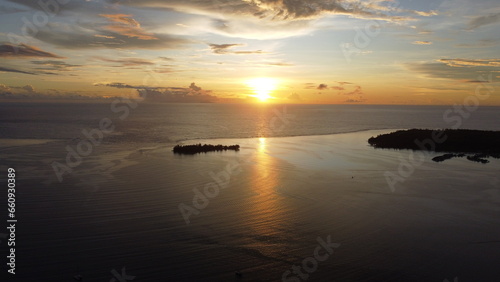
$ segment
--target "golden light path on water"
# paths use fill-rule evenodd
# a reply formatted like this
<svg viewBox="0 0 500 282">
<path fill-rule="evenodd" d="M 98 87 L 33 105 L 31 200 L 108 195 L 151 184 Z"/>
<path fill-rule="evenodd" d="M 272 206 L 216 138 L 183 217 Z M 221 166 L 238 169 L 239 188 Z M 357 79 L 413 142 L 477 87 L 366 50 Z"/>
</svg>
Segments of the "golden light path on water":
<svg viewBox="0 0 500 282">
<path fill-rule="evenodd" d="M 286 209 L 281 196 L 276 191 L 280 183 L 281 173 L 277 170 L 278 166 L 278 160 L 271 156 L 266 152 L 267 148 L 267 139 L 262 137 L 258 139 L 257 148 L 253 162 L 256 164 L 252 166 L 250 188 L 255 196 L 250 198 L 251 203 L 248 206 L 248 213 L 251 219 L 251 224 L 247 225 L 257 237 L 264 239 L 256 243 L 255 247 L 263 254 L 270 257 L 275 257 L 280 255 L 282 246 L 280 242 L 283 240 L 285 234 L 282 234 L 287 221 L 286 214 Z"/>
</svg>

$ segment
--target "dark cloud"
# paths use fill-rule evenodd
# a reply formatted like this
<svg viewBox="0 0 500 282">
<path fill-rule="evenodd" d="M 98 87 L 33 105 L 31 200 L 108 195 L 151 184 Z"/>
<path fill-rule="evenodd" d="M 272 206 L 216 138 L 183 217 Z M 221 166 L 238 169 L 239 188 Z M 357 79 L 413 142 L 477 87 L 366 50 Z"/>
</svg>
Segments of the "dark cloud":
<svg viewBox="0 0 500 282">
<path fill-rule="evenodd" d="M 0 8 L 0 14 L 9 14 L 21 12 L 25 12 L 26 10 L 13 7 L 12 7 L 1 5 Z"/>
<path fill-rule="evenodd" d="M 473 19 L 468 23 L 468 28 L 470 29 L 474 29 L 487 25 L 494 24 L 500 22 L 500 13 L 494 13 L 484 16 L 480 16 Z"/>
<path fill-rule="evenodd" d="M 197 86 L 196 85 L 194 82 L 188 87 L 192 90 L 198 92 L 202 90 L 202 88 Z"/>
<path fill-rule="evenodd" d="M 228 52 L 230 48 L 237 46 L 244 46 L 241 44 L 209 44 L 210 48 L 211 48 L 213 53 L 220 54 L 224 54 Z"/>
<path fill-rule="evenodd" d="M 231 48 L 239 46 L 245 46 L 242 44 L 209 44 L 210 48 L 211 48 L 213 53 L 218 54 L 236 54 L 240 55 L 249 54 L 261 54 L 266 53 L 261 50 L 251 51 L 234 51 L 230 50 Z"/>
<path fill-rule="evenodd" d="M 328 85 L 326 84 L 320 84 L 316 89 L 320 90 L 324 90 L 328 88 Z"/>
<path fill-rule="evenodd" d="M 482 48 L 491 47 L 497 45 L 499 41 L 498 39 L 481 39 L 483 40 L 476 41 L 473 43 L 464 43 L 455 45 L 456 47 L 467 48 Z"/>
<path fill-rule="evenodd" d="M 442 59 L 432 63 L 413 63 L 404 65 L 410 70 L 419 73 L 431 78 L 450 79 L 462 81 L 481 80 L 480 78 L 486 76 L 493 71 L 500 71 L 500 61 L 496 60 L 485 60 L 453 59 Z"/>
<path fill-rule="evenodd" d="M 38 70 L 57 71 L 69 71 L 73 69 L 75 67 L 80 67 L 83 65 L 76 65 L 68 64 L 62 61 L 48 60 L 45 60 L 41 61 L 31 61 L 32 64 L 38 65 L 41 67 L 34 68 Z"/>
<path fill-rule="evenodd" d="M 117 88 L 121 89 L 125 88 L 132 89 L 144 90 L 142 89 L 155 90 L 168 90 L 166 89 L 175 90 L 186 90 L 186 88 L 172 87 L 161 87 L 141 86 L 135 86 L 123 83 L 118 82 L 114 82 L 112 83 L 95 83 L 92 85 L 97 86 L 101 86 Z"/>
<path fill-rule="evenodd" d="M 366 99 L 361 96 L 358 98 L 350 98 L 345 100 L 344 102 L 347 103 L 362 103 L 367 101 L 367 99 Z"/>
<path fill-rule="evenodd" d="M 179 37 L 162 34 L 154 34 L 149 38 L 138 36 L 134 36 L 127 32 L 111 29 L 105 24 L 86 24 L 82 23 L 78 24 L 49 23 L 38 31 L 34 36 L 36 39 L 58 46 L 70 49 L 108 48 L 115 49 L 121 48 L 128 49 L 173 49 L 180 48 L 186 44 L 194 43 L 190 40 Z"/>
<path fill-rule="evenodd" d="M 114 82 L 116 83 L 95 83 L 94 86 L 102 86 L 118 88 L 123 88 L 136 89 L 139 96 L 146 99 L 146 101 L 153 102 L 178 103 L 208 103 L 215 102 L 219 99 L 215 96 L 211 95 L 211 91 L 204 90 L 193 82 L 188 88 L 176 87 L 159 87 L 137 86 L 129 85 L 129 84 Z"/>
<path fill-rule="evenodd" d="M 3 67 L 0 66 L 0 72 L 9 72 L 20 73 L 25 74 L 36 75 L 36 73 L 29 72 L 15 69 Z"/>
<path fill-rule="evenodd" d="M 33 93 L 35 92 L 35 88 L 31 85 L 26 85 L 21 88 L 23 89 L 29 93 Z"/>
<path fill-rule="evenodd" d="M 406 20 L 410 18 L 399 16 L 394 16 L 387 12 L 393 11 L 426 16 L 435 14 L 435 11 L 427 12 L 404 10 L 399 10 L 391 6 L 393 3 L 386 1 L 388 5 L 375 5 L 370 2 L 339 0 L 310 0 L 306 1 L 294 0 L 193 0 L 189 1 L 183 0 L 171 0 L 167 1 L 155 0 L 107 0 L 113 3 L 119 3 L 124 5 L 172 9 L 184 12 L 204 14 L 243 16 L 250 16 L 260 18 L 267 18 L 274 21 L 283 20 L 288 20 L 309 19 L 316 18 L 324 14 L 340 14 L 349 15 L 355 17 L 373 18 L 394 21 Z"/>
<path fill-rule="evenodd" d="M 341 81 L 336 83 L 340 84 L 339 85 L 354 84 L 350 82 Z"/>
<path fill-rule="evenodd" d="M 345 93 L 342 94 L 346 95 L 360 95 L 364 94 L 362 90 L 362 87 L 360 86 L 355 86 L 355 89 L 349 92 Z"/>
<path fill-rule="evenodd" d="M 37 57 L 60 58 L 65 58 L 49 52 L 44 51 L 34 46 L 23 44 L 16 45 L 8 43 L 0 44 L 0 57 L 7 58 L 30 57 Z"/>
<path fill-rule="evenodd" d="M 144 65 L 152 65 L 155 63 L 153 62 L 145 59 L 137 58 L 131 58 L 115 59 L 111 59 L 100 57 L 95 57 L 95 58 L 105 62 L 117 63 L 119 67 L 141 66 Z"/>
</svg>

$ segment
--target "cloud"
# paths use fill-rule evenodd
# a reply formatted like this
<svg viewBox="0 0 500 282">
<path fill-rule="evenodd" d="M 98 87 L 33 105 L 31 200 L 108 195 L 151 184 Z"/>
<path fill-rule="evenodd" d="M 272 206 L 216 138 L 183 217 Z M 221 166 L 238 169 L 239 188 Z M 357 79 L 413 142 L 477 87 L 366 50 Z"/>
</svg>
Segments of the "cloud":
<svg viewBox="0 0 500 282">
<path fill-rule="evenodd" d="M 500 22 L 500 13 L 494 13 L 484 16 L 480 16 L 473 19 L 468 23 L 468 28 L 469 30 L 478 28 L 487 25 L 494 24 Z"/>
<path fill-rule="evenodd" d="M 104 26 L 104 29 L 121 35 L 129 37 L 134 37 L 143 40 L 151 40 L 158 39 L 152 34 L 145 31 L 141 28 L 140 24 L 136 20 L 132 18 L 132 15 L 120 14 L 100 14 L 100 16 L 105 18 L 109 20 L 111 24 Z"/>
<path fill-rule="evenodd" d="M 345 90 L 345 88 L 341 86 L 332 86 L 331 89 L 340 91 Z"/>
<path fill-rule="evenodd" d="M 428 11 L 429 12 L 422 11 L 406 10 L 404 10 L 404 11 L 415 14 L 420 16 L 427 17 L 434 16 L 438 15 L 438 12 L 434 10 Z"/>
<path fill-rule="evenodd" d="M 476 41 L 473 43 L 464 43 L 455 45 L 456 47 L 467 48 L 482 48 L 491 47 L 497 45 L 499 41 L 498 39 L 484 39 Z"/>
<path fill-rule="evenodd" d="M 0 8 L 0 14 L 9 14 L 21 12 L 25 12 L 26 10 L 13 7 L 1 5 Z"/>
<path fill-rule="evenodd" d="M 295 65 L 291 63 L 281 62 L 266 62 L 268 63 L 263 63 L 263 65 L 275 66 L 282 67 L 286 67 L 295 66 Z"/>
<path fill-rule="evenodd" d="M 367 101 L 367 99 L 366 99 L 361 96 L 358 98 L 350 98 L 345 100 L 344 102 L 347 103 L 362 103 Z"/>
<path fill-rule="evenodd" d="M 174 10 L 187 13 L 214 16 L 238 17 L 249 16 L 261 19 L 267 19 L 275 21 L 289 21 L 305 19 L 312 19 L 320 17 L 326 14 L 337 14 L 348 15 L 354 17 L 366 17 L 390 20 L 398 20 L 403 17 L 392 15 L 394 12 L 417 14 L 423 16 L 435 15 L 436 11 L 425 12 L 397 9 L 396 5 L 390 1 L 369 1 L 331 0 L 310 0 L 306 1 L 292 0 L 201 0 L 194 1 L 178 0 L 160 1 L 162 0 L 108 0 L 109 2 L 127 5 L 154 8 L 174 9 Z"/>
<path fill-rule="evenodd" d="M 405 64 L 405 67 L 410 70 L 425 75 L 426 77 L 442 79 L 450 79 L 464 82 L 478 80 L 484 80 L 484 78 L 489 73 L 497 71 L 500 71 L 500 61 L 496 59 L 495 60 L 487 59 L 477 59 L 473 60 L 469 59 L 441 59 L 436 62 L 418 63 L 413 63 Z"/>
<path fill-rule="evenodd" d="M 8 43 L 0 44 L 0 57 L 6 58 L 27 57 L 37 57 L 60 58 L 65 58 L 49 52 L 44 51 L 34 46 L 23 44 L 16 45 Z"/>
<path fill-rule="evenodd" d="M 323 83 L 317 86 L 319 87 L 315 88 L 319 90 L 324 90 L 328 88 L 328 85 L 327 84 L 323 84 Z"/>
<path fill-rule="evenodd" d="M 168 57 L 161 56 L 159 57 L 161 60 L 168 61 L 174 61 L 175 59 Z"/>
<path fill-rule="evenodd" d="M 41 61 L 31 61 L 32 65 L 33 64 L 41 66 L 34 69 L 40 70 L 59 71 L 69 71 L 73 69 L 75 67 L 80 67 L 83 65 L 76 65 L 68 64 L 62 61 L 48 60 L 45 60 Z"/>
<path fill-rule="evenodd" d="M 339 83 L 341 85 L 352 84 L 354 83 L 343 81 L 339 81 L 341 82 L 336 82 Z"/>
<path fill-rule="evenodd" d="M 290 95 L 287 98 L 287 99 L 295 101 L 302 101 L 301 97 L 296 93 L 294 93 Z"/>
<path fill-rule="evenodd" d="M 111 59 L 100 57 L 94 57 L 97 59 L 105 62 L 118 63 L 120 68 L 121 67 L 139 66 L 146 65 L 152 65 L 155 63 L 153 62 L 145 59 L 139 58 L 133 58 L 115 59 Z"/>
<path fill-rule="evenodd" d="M 433 44 L 432 42 L 428 41 L 416 41 L 412 42 L 412 44 L 419 45 L 429 45 Z"/>
<path fill-rule="evenodd" d="M 350 92 L 344 93 L 344 95 L 360 95 L 364 94 L 362 90 L 362 87 L 360 86 L 355 86 L 355 89 L 354 90 Z"/>
<path fill-rule="evenodd" d="M 236 38 L 259 39 L 268 39 L 285 38 L 310 33 L 311 31 L 324 28 L 319 20 L 329 18 L 334 15 L 367 20 L 376 20 L 401 24 L 414 20 L 414 15 L 431 15 L 435 12 L 424 12 L 399 9 L 397 1 L 378 1 L 328 0 L 187 0 L 108 0 L 108 2 L 139 8 L 163 10 L 169 13 L 180 13 L 189 14 L 191 18 L 197 18 L 191 23 L 183 24 L 185 34 L 202 33 L 212 33 Z"/>
<path fill-rule="evenodd" d="M 444 63 L 449 66 L 454 67 L 475 67 L 479 66 L 492 67 L 500 67 L 500 59 L 440 59 L 437 61 Z"/>
<path fill-rule="evenodd" d="M 210 48 L 211 48 L 213 53 L 218 54 L 240 54 L 238 55 L 247 54 L 261 54 L 266 53 L 261 50 L 251 51 L 231 51 L 230 49 L 234 47 L 241 46 L 245 46 L 242 44 L 209 44 Z"/>
<path fill-rule="evenodd" d="M 31 85 L 26 85 L 21 88 L 25 90 L 29 93 L 34 93 L 35 91 L 34 87 Z"/>
<path fill-rule="evenodd" d="M 185 45 L 193 43 L 193 40 L 185 39 L 180 37 L 163 34 L 153 34 L 150 38 L 145 35 L 141 36 L 137 33 L 130 33 L 123 30 L 114 30 L 109 28 L 106 24 L 92 23 L 79 23 L 69 24 L 57 22 L 51 22 L 41 29 L 34 35 L 36 39 L 61 47 L 72 49 L 90 49 L 99 48 L 122 49 L 175 49 L 180 48 Z"/>
<path fill-rule="evenodd" d="M 229 49 L 236 46 L 242 46 L 242 44 L 209 44 L 214 54 L 224 54 L 228 52 L 228 48 Z"/>
<path fill-rule="evenodd" d="M 1 67 L 0 65 L 0 72 L 9 72 L 20 73 L 25 74 L 36 75 L 36 73 L 24 71 L 10 68 L 5 67 Z"/>
<path fill-rule="evenodd" d="M 146 99 L 146 101 L 153 102 L 178 103 L 209 103 L 218 101 L 218 97 L 211 95 L 211 91 L 207 90 L 204 90 L 193 82 L 188 88 L 178 87 L 159 87 L 137 86 L 116 82 L 113 83 L 95 83 L 94 86 L 105 86 L 107 87 L 137 89 L 138 96 Z"/>
<path fill-rule="evenodd" d="M 189 87 L 190 89 L 196 92 L 198 92 L 202 90 L 202 88 L 198 87 L 193 81 Z"/>
<path fill-rule="evenodd" d="M 0 93 L 10 92 L 11 91 L 10 87 L 4 84 L 0 84 Z"/>
<path fill-rule="evenodd" d="M 19 87 L 20 86 L 8 86 L 4 84 L 0 84 L 0 98 L 10 98 L 23 97 L 27 97 L 39 94 L 32 85 L 27 85 Z"/>
</svg>

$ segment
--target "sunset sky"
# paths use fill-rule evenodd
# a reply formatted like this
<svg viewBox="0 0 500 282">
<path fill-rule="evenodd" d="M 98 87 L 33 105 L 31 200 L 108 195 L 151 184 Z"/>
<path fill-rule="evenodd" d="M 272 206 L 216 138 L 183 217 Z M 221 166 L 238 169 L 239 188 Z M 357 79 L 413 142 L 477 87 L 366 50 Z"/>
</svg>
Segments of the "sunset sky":
<svg viewBox="0 0 500 282">
<path fill-rule="evenodd" d="M 495 90 L 489 98 L 481 101 L 482 105 L 500 105 L 500 56 L 500 5 L 498 0 L 393 1 L 317 0 L 120 0 L 0 0 L 0 99 L 76 99 L 87 97 L 137 96 L 139 92 L 147 93 L 149 99 L 180 102 L 235 102 L 409 104 L 460 104 L 479 88 Z"/>
</svg>

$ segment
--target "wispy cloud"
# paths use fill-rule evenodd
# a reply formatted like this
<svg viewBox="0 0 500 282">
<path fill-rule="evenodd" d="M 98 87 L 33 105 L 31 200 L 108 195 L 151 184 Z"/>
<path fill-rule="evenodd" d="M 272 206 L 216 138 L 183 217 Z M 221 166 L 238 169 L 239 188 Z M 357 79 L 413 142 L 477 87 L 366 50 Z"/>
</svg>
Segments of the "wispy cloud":
<svg viewBox="0 0 500 282">
<path fill-rule="evenodd" d="M 345 93 L 342 94 L 346 95 L 362 95 L 364 94 L 362 90 L 362 87 L 360 86 L 355 86 L 355 89 L 349 92 Z"/>
<path fill-rule="evenodd" d="M 494 46 L 498 44 L 499 40 L 500 39 L 483 39 L 470 43 L 463 43 L 455 45 L 455 47 L 468 48 L 485 48 Z"/>
<path fill-rule="evenodd" d="M 80 67 L 83 65 L 75 65 L 66 63 L 62 61 L 48 60 L 44 60 L 40 61 L 31 61 L 31 63 L 40 66 L 35 68 L 35 69 L 39 70 L 60 71 L 70 71 L 75 67 Z"/>
<path fill-rule="evenodd" d="M 146 99 L 146 101 L 155 102 L 175 103 L 180 102 L 188 103 L 193 102 L 202 103 L 218 101 L 218 97 L 211 95 L 211 90 L 205 90 L 198 86 L 194 82 L 188 87 L 158 87 L 138 86 L 126 84 L 126 83 L 115 82 L 113 83 L 95 83 L 94 86 L 103 86 L 124 89 L 122 88 L 136 89 L 139 96 Z"/>
<path fill-rule="evenodd" d="M 290 67 L 295 66 L 294 64 L 285 62 L 266 62 L 261 64 L 269 66 L 284 67 Z"/>
<path fill-rule="evenodd" d="M 471 20 L 468 24 L 468 28 L 471 29 L 476 29 L 483 26 L 498 23 L 500 22 L 500 13 L 494 13 L 487 15 L 483 16 L 479 16 Z"/>
<path fill-rule="evenodd" d="M 419 45 L 430 45 L 433 43 L 429 41 L 415 41 L 413 42 L 412 43 L 412 44 Z"/>
<path fill-rule="evenodd" d="M 218 54 L 235 54 L 239 55 L 258 54 L 262 54 L 266 53 L 261 50 L 251 51 L 232 51 L 231 49 L 234 47 L 244 46 L 244 44 L 209 44 L 210 47 L 213 53 Z"/>
<path fill-rule="evenodd" d="M 360 96 L 361 97 L 355 98 L 349 98 L 344 101 L 346 103 L 362 103 L 367 101 L 367 99 Z"/>
<path fill-rule="evenodd" d="M 195 14 L 237 16 L 249 16 L 264 19 L 268 19 L 276 21 L 283 20 L 290 20 L 311 19 L 319 17 L 326 14 L 341 14 L 350 16 L 367 18 L 368 17 L 385 19 L 389 21 L 403 19 L 403 17 L 392 15 L 386 12 L 391 12 L 408 13 L 423 16 L 430 16 L 438 13 L 434 11 L 425 12 L 409 10 L 397 9 L 392 1 L 360 1 L 338 0 L 320 0 L 298 1 L 266 0 L 212 0 L 196 1 L 174 0 L 165 1 L 157 0 L 137 0 L 133 1 L 123 0 L 108 0 L 113 3 L 119 3 L 124 5 L 176 9 L 174 10 Z"/>
<path fill-rule="evenodd" d="M 39 40 L 61 47 L 72 49 L 93 49 L 97 48 L 126 49 L 175 49 L 192 43 L 194 41 L 180 37 L 164 34 L 155 34 L 150 36 L 145 34 L 133 33 L 130 31 L 109 28 L 109 25 L 103 24 L 87 23 L 69 24 L 59 23 L 48 23 L 44 28 L 40 28 L 35 37 Z"/>
<path fill-rule="evenodd" d="M 449 66 L 454 67 L 475 67 L 479 66 L 488 67 L 500 67 L 500 59 L 461 59 L 457 58 L 459 59 L 440 59 L 437 61 L 444 63 Z"/>
<path fill-rule="evenodd" d="M 0 45 L 0 57 L 7 58 L 31 57 L 37 57 L 60 58 L 65 58 L 49 52 L 47 52 L 42 50 L 37 47 L 24 44 L 15 45 L 9 43 L 5 43 Z"/>
<path fill-rule="evenodd" d="M 120 14 L 100 14 L 100 16 L 105 18 L 109 20 L 111 24 L 104 26 L 104 29 L 121 35 L 129 37 L 134 37 L 143 40 L 151 40 L 158 39 L 153 34 L 146 32 L 136 20 L 132 18 L 132 15 Z"/>
<path fill-rule="evenodd" d="M 429 78 L 448 79 L 464 82 L 469 82 L 476 81 L 478 77 L 483 76 L 487 73 L 492 72 L 500 71 L 500 60 L 496 59 L 440 59 L 435 62 L 415 63 L 409 63 L 404 65 L 410 70 L 422 74 Z"/>
<path fill-rule="evenodd" d="M 0 65 L 0 72 L 10 72 L 19 73 L 23 74 L 36 75 L 36 73 L 24 71 L 16 69 L 9 68 L 5 67 L 1 67 Z"/>
<path fill-rule="evenodd" d="M 94 57 L 97 59 L 106 62 L 115 63 L 120 64 L 115 67 L 124 67 L 137 66 L 152 65 L 155 63 L 151 61 L 146 59 L 138 58 L 132 58 L 112 59 L 100 57 Z"/>
</svg>

